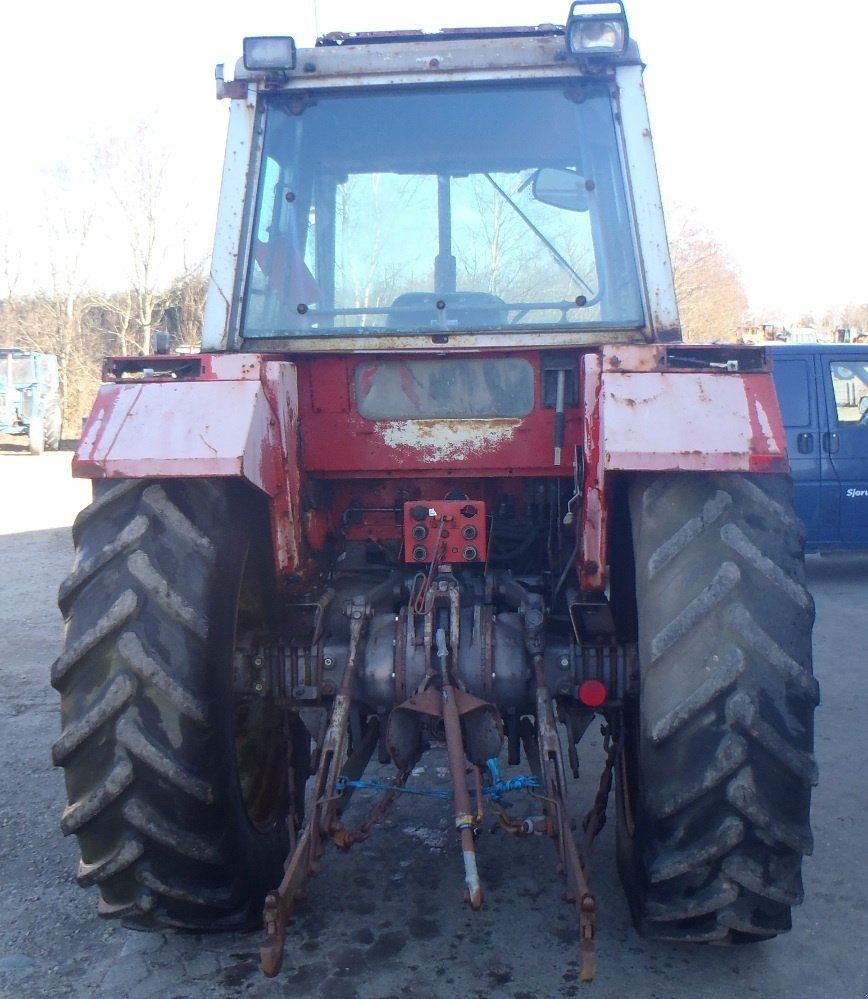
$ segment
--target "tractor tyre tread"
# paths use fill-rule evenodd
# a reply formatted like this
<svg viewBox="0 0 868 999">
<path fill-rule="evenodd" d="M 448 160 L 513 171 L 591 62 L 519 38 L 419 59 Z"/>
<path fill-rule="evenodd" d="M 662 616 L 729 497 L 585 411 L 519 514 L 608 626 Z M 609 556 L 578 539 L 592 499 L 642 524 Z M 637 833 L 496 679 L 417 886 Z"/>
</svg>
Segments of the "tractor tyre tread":
<svg viewBox="0 0 868 999">
<path fill-rule="evenodd" d="M 227 746 L 232 736 L 221 701 L 230 696 L 229 677 L 222 683 L 213 673 L 215 661 L 232 653 L 217 647 L 212 623 L 227 615 L 233 551 L 229 525 L 240 520 L 230 489 L 191 479 L 155 484 L 132 482 L 99 484 L 94 503 L 78 516 L 74 528 L 76 563 L 60 589 L 59 603 L 66 621 L 66 647 L 52 669 L 52 683 L 61 693 L 62 732 L 53 749 L 53 762 L 64 767 L 69 803 L 61 822 L 63 833 L 77 835 L 82 858 L 78 874 L 79 883 L 100 888 L 100 915 L 122 918 L 140 928 L 237 929 L 255 924 L 265 891 L 280 880 L 287 838 L 280 828 L 259 832 L 247 821 Z"/>
<path fill-rule="evenodd" d="M 632 905 L 636 923 L 647 936 L 664 939 L 739 942 L 763 939 L 790 928 L 790 907 L 802 900 L 800 858 L 811 853 L 810 789 L 818 777 L 813 754 L 813 714 L 820 692 L 811 672 L 811 629 L 815 610 L 804 580 L 802 527 L 791 510 L 788 481 L 777 476 L 687 474 L 636 477 L 631 488 L 642 679 L 636 741 L 636 831 Z"/>
<path fill-rule="evenodd" d="M 62 409 L 59 401 L 56 398 L 47 405 L 44 426 L 44 450 L 58 451 L 61 443 L 63 418 Z"/>
</svg>

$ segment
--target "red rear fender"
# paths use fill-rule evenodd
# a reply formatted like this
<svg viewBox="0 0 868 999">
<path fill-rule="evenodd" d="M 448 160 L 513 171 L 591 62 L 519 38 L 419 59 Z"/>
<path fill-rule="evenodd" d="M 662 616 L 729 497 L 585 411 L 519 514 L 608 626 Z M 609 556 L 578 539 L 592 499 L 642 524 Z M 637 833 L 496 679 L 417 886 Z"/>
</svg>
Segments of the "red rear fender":
<svg viewBox="0 0 868 999">
<path fill-rule="evenodd" d="M 85 478 L 132 478 L 237 477 L 245 479 L 270 497 L 278 571 L 294 572 L 300 564 L 301 534 L 298 511 L 299 479 L 297 431 L 298 395 L 296 368 L 292 363 L 252 355 L 202 356 L 194 362 L 144 358 L 126 359 L 115 366 L 115 379 L 101 386 L 73 460 L 73 475 Z"/>
</svg>

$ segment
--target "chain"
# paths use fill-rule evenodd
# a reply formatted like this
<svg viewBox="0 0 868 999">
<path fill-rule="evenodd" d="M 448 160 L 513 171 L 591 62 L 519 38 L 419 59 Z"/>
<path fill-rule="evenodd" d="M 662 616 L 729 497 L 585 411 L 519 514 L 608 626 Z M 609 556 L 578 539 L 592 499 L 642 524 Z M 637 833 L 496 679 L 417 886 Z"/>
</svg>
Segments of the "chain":
<svg viewBox="0 0 868 999">
<path fill-rule="evenodd" d="M 611 727 L 605 723 L 601 728 L 606 759 L 593 805 L 583 820 L 582 827 L 585 833 L 583 843 L 584 862 L 586 863 L 590 853 L 592 845 L 596 837 L 605 825 L 608 800 L 613 782 L 614 767 L 618 755 L 619 745 L 611 736 Z"/>
</svg>

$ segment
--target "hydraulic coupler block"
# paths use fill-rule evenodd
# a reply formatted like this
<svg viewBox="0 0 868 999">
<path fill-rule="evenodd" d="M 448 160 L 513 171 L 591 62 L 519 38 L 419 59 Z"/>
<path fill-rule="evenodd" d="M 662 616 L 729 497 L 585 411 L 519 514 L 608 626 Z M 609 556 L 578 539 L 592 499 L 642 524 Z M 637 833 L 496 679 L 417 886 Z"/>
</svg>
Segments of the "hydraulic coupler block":
<svg viewBox="0 0 868 999">
<path fill-rule="evenodd" d="M 404 503 L 403 542 L 405 562 L 413 564 L 485 563 L 487 559 L 487 527 L 485 503 L 474 500 L 461 499 L 457 500 L 428 501 L 420 500 Z"/>
</svg>

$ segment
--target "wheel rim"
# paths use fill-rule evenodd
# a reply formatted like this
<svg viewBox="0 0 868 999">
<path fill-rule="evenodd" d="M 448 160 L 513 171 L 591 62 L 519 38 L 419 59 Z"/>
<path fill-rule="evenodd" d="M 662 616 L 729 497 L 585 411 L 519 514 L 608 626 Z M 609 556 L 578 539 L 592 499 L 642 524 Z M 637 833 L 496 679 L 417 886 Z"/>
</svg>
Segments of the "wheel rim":
<svg viewBox="0 0 868 999">
<path fill-rule="evenodd" d="M 286 761 L 281 749 L 284 742 L 279 712 L 267 701 L 253 702 L 240 698 L 236 700 L 233 721 L 236 765 L 241 796 L 249 820 L 261 833 L 272 829 L 285 809 L 287 798 Z"/>
<path fill-rule="evenodd" d="M 269 659 L 258 651 L 273 644 L 273 634 L 269 628 L 268 609 L 271 605 L 261 573 L 256 571 L 256 560 L 248 554 L 244 562 L 236 612 L 235 655 L 253 660 L 255 668 L 242 671 L 249 680 L 241 689 L 234 687 L 232 726 L 236 770 L 240 795 L 249 821 L 259 832 L 268 832 L 286 814 L 288 798 L 286 722 L 282 711 L 276 707 L 273 691 L 269 688 Z M 262 656 L 262 666 L 256 666 L 256 660 Z"/>
</svg>

